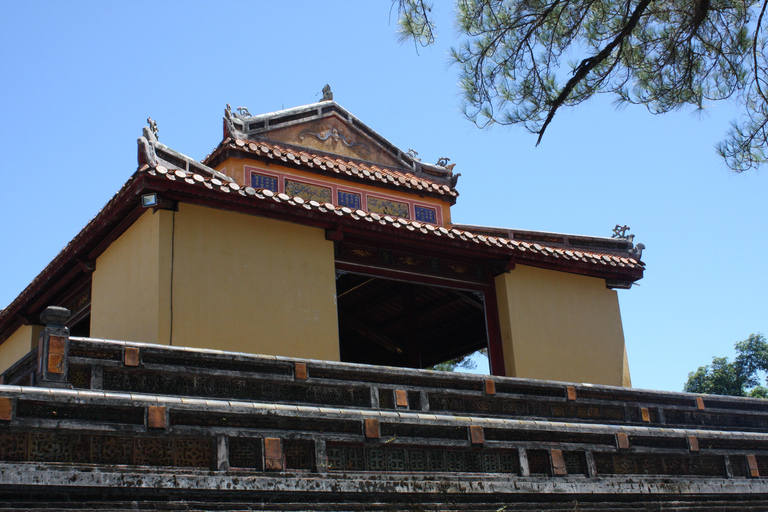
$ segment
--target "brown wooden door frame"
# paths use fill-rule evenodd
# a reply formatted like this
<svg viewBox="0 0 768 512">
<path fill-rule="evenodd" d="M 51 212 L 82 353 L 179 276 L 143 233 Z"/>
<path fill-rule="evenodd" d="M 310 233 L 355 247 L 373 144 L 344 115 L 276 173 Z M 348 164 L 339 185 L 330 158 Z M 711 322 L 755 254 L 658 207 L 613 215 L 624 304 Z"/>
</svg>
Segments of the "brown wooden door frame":
<svg viewBox="0 0 768 512">
<path fill-rule="evenodd" d="M 465 291 L 481 292 L 483 297 L 489 364 L 489 369 L 492 375 L 499 376 L 506 376 L 496 293 L 495 281 L 492 277 L 483 282 L 467 281 L 387 268 L 366 264 L 361 264 L 336 260 L 335 265 L 336 270 L 340 271 L 380 278 L 397 280 L 411 283 L 441 287 Z"/>
</svg>

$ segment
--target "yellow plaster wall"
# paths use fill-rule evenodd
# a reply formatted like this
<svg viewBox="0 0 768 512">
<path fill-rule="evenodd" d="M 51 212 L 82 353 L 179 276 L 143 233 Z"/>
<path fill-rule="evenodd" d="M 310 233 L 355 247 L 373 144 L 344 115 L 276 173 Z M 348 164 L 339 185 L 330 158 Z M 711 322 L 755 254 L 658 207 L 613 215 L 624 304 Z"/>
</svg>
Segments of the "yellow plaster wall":
<svg viewBox="0 0 768 512">
<path fill-rule="evenodd" d="M 336 186 L 359 189 L 371 193 L 383 194 L 404 199 L 410 201 L 416 201 L 420 204 L 431 206 L 439 206 L 442 210 L 443 225 L 447 227 L 451 225 L 450 203 L 432 197 L 420 196 L 417 189 L 402 187 L 398 189 L 392 189 L 376 186 L 376 182 L 372 185 L 362 182 L 342 180 L 337 178 L 312 173 L 267 162 L 258 162 L 229 158 L 218 165 L 215 169 L 232 178 L 241 186 L 250 186 L 250 182 L 245 184 L 245 166 L 254 167 L 286 173 L 301 178 L 323 181 Z"/>
<path fill-rule="evenodd" d="M 506 371 L 508 376 L 625 386 L 630 384 L 623 332 L 617 293 L 605 287 L 605 281 L 601 279 L 519 265 L 513 271 L 497 276 L 496 285 Z"/>
<path fill-rule="evenodd" d="M 18 329 L 7 339 L 0 346 L 0 372 L 4 371 L 21 359 L 24 356 L 37 346 L 39 334 L 43 327 L 38 325 L 24 325 Z"/>
<path fill-rule="evenodd" d="M 173 279 L 173 345 L 214 348 L 225 350 L 339 361 L 333 244 L 325 239 L 324 230 L 270 219 L 180 203 L 176 216 Z"/>
<path fill-rule="evenodd" d="M 90 333 L 91 337 L 152 343 L 168 344 L 170 339 L 171 234 L 173 227 L 173 212 L 164 210 L 153 211 L 149 209 L 97 258 L 92 280 L 92 297 Z"/>
<path fill-rule="evenodd" d="M 335 269 L 332 242 L 326 240 L 322 229 L 181 203 L 177 212 L 148 210 L 97 259 L 92 284 L 91 337 L 298 357 L 339 360 L 338 332 L 335 296 Z"/>
</svg>

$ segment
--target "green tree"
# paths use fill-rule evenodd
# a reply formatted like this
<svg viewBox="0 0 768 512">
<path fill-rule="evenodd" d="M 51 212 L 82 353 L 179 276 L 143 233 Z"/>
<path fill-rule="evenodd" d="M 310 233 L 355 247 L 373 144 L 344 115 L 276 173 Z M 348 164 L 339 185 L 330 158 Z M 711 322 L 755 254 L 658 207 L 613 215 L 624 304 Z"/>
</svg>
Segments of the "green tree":
<svg viewBox="0 0 768 512">
<path fill-rule="evenodd" d="M 538 136 L 537 145 L 559 109 L 580 104 L 598 93 L 611 93 L 618 103 L 642 104 L 654 115 L 688 106 L 703 110 L 709 102 L 731 98 L 744 105 L 743 114 L 716 149 L 729 167 L 738 173 L 765 163 L 768 144 L 768 63 L 765 56 L 766 40 L 762 31 L 767 0 L 610 0 L 456 0 L 456 24 L 464 41 L 452 49 L 452 60 L 459 66 L 465 115 L 480 127 L 496 124 L 520 124 Z M 392 0 L 398 8 L 401 37 L 427 46 L 435 41 L 435 27 L 430 0 Z"/>
<path fill-rule="evenodd" d="M 449 371 L 451 372 L 463 369 L 470 370 L 477 368 L 477 364 L 473 358 L 477 354 L 487 357 L 487 349 L 482 349 L 470 354 L 449 360 L 429 367 L 426 369 L 440 371 Z"/>
<path fill-rule="evenodd" d="M 768 370 L 768 343 L 763 335 L 759 333 L 750 335 L 747 339 L 735 344 L 737 355 L 734 361 L 729 361 L 727 357 L 713 357 L 712 364 L 700 367 L 694 372 L 690 372 L 683 390 L 687 392 L 766 398 L 768 394 L 768 388 L 759 385 L 759 373 Z"/>
</svg>

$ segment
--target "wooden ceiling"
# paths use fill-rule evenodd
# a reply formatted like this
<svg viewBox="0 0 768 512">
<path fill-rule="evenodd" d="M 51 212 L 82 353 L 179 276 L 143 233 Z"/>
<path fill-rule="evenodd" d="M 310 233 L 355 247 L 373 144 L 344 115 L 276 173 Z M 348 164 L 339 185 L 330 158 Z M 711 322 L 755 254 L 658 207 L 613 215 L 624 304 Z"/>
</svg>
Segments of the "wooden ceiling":
<svg viewBox="0 0 768 512">
<path fill-rule="evenodd" d="M 351 273 L 342 273 L 337 280 L 337 294 L 341 355 L 342 361 L 403 367 L 425 368 L 486 347 L 487 339 L 483 299 L 480 293 L 449 288 L 418 284 Z"/>
</svg>

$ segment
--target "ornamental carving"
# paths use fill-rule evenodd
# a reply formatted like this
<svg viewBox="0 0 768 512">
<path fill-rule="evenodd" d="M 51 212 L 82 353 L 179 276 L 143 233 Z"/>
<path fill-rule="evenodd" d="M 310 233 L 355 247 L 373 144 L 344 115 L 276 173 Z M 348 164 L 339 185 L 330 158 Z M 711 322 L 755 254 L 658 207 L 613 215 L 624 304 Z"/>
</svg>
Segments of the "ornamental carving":
<svg viewBox="0 0 768 512">
<path fill-rule="evenodd" d="M 350 140 L 341 132 L 336 128 L 328 128 L 321 132 L 315 132 L 307 130 L 301 132 L 298 137 L 301 142 L 308 136 L 316 137 L 321 142 L 328 144 L 333 148 L 336 148 L 340 143 L 349 148 L 358 147 L 364 150 L 369 154 L 371 153 L 371 149 L 366 144 L 354 142 Z"/>
</svg>

